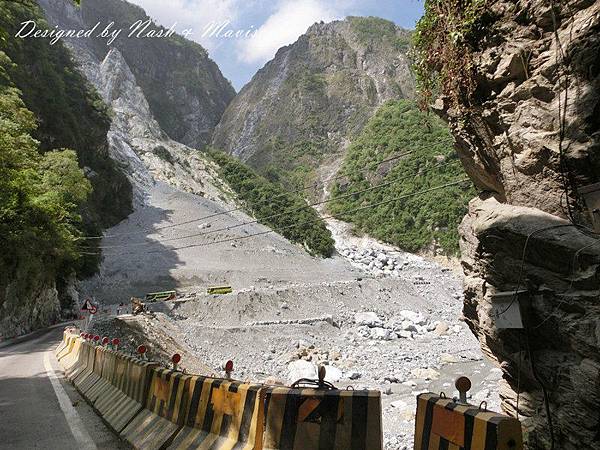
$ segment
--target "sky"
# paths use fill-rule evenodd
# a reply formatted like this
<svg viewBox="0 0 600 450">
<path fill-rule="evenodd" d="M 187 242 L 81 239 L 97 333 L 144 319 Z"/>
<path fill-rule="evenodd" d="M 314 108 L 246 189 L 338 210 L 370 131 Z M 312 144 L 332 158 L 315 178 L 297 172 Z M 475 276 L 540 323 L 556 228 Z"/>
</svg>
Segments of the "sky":
<svg viewBox="0 0 600 450">
<path fill-rule="evenodd" d="M 167 0 L 128 0 L 146 9 L 147 14 L 160 24 L 168 28 L 177 23 L 175 28 L 180 34 L 186 30 L 191 31 L 187 38 L 199 43 L 208 50 L 210 56 L 219 66 L 224 75 L 230 80 L 238 92 L 266 62 L 272 59 L 279 48 L 292 43 L 314 23 L 321 21 L 327 22 L 349 16 L 376 16 L 390 20 L 405 28 L 413 29 L 416 22 L 423 13 L 423 0 Z"/>
</svg>

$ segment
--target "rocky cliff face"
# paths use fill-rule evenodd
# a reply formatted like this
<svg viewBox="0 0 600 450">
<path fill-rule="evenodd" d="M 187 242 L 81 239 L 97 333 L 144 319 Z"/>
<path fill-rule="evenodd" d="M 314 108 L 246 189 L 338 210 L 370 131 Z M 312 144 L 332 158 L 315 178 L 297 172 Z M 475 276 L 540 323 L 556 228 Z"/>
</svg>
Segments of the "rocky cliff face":
<svg viewBox="0 0 600 450">
<path fill-rule="evenodd" d="M 547 2 L 541 1 L 488 1 L 485 36 L 475 54 L 477 74 L 475 95 L 470 103 L 462 103 L 460 111 L 438 101 L 437 105 L 449 121 L 457 142 L 457 149 L 467 171 L 479 188 L 487 192 L 471 203 L 469 212 L 461 226 L 463 266 L 466 277 L 464 315 L 486 352 L 500 363 L 506 381 L 502 390 L 503 408 L 524 419 L 530 449 L 565 449 L 598 448 L 600 435 L 600 303 L 598 295 L 600 284 L 600 244 L 598 236 L 583 232 L 564 219 L 569 215 L 578 223 L 588 226 L 589 220 L 581 199 L 581 188 L 600 179 L 600 2 L 589 0 Z M 526 291 L 518 297 L 523 313 L 525 329 L 498 329 L 493 310 L 501 292 L 513 292 L 517 289 Z"/>
<path fill-rule="evenodd" d="M 199 148 L 209 143 L 213 130 L 235 93 L 234 89 L 202 47 L 179 36 L 163 39 L 127 38 L 127 34 L 131 25 L 139 20 L 145 21 L 149 19 L 144 10 L 123 0 L 84 0 L 79 8 L 75 8 L 70 0 L 40 0 L 40 4 L 51 22 L 67 28 L 76 24 L 89 29 L 99 22 L 104 26 L 115 21 L 114 29 L 122 28 L 123 32 L 113 45 L 123 56 L 148 102 L 149 109 L 164 132 L 172 139 L 192 147 Z M 75 45 L 84 47 L 97 60 L 102 61 L 112 49 L 106 45 L 106 39 L 81 39 Z M 153 29 L 160 28 L 154 23 Z"/>
<path fill-rule="evenodd" d="M 410 37 L 409 33 L 382 19 L 370 18 L 349 18 L 343 21 L 315 24 L 293 44 L 280 49 L 273 60 L 267 63 L 242 90 L 227 109 L 215 132 L 213 145 L 232 154 L 256 168 L 265 169 L 270 166 L 276 170 L 313 169 L 328 155 L 342 151 L 348 139 L 358 133 L 378 106 L 392 98 L 413 97 L 414 85 L 406 54 Z"/>
<path fill-rule="evenodd" d="M 151 104 L 132 69 L 117 46 L 113 47 L 103 58 L 98 58 L 97 43 L 89 39 L 71 39 L 66 42 L 79 68 L 112 110 L 112 119 L 108 135 L 110 155 L 132 182 L 136 205 L 142 205 L 150 188 L 156 180 L 163 181 L 181 190 L 197 194 L 215 200 L 224 194 L 230 194 L 229 189 L 218 178 L 215 165 L 202 156 L 200 152 L 170 138 L 153 114 Z M 62 26 L 86 26 L 85 15 L 94 2 L 87 0 L 80 10 L 64 0 L 43 0 L 48 16 Z M 137 15 L 144 13 L 136 7 L 121 1 L 107 4 L 106 18 L 120 11 L 110 10 L 111 6 L 118 5 L 126 11 L 134 11 Z M 188 86 L 181 84 L 178 89 L 185 91 Z M 199 109 L 198 114 L 207 113 Z M 169 96 L 168 89 L 164 95 Z M 194 102 L 193 95 L 190 101 Z"/>
</svg>

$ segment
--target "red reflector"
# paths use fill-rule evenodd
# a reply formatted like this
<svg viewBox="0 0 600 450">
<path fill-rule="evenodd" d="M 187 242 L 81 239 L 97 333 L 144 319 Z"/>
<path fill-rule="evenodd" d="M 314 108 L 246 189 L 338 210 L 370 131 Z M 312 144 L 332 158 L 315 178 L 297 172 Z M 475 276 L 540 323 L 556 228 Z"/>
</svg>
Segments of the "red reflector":
<svg viewBox="0 0 600 450">
<path fill-rule="evenodd" d="M 178 364 L 181 360 L 181 355 L 176 353 L 172 357 L 172 361 L 174 364 Z"/>
<path fill-rule="evenodd" d="M 145 346 L 144 345 L 140 345 L 139 347 L 138 345 L 137 352 L 141 354 L 147 353 L 146 352 L 147 350 Z"/>
<path fill-rule="evenodd" d="M 232 372 L 234 367 L 233 361 L 230 360 L 226 362 L 225 369 L 226 372 Z"/>
</svg>

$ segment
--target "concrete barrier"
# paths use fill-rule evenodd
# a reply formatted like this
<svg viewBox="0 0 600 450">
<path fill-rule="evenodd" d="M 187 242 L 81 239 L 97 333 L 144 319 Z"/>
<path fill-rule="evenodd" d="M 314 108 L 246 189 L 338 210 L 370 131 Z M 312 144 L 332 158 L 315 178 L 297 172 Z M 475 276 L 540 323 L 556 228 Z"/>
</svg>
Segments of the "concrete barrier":
<svg viewBox="0 0 600 450">
<path fill-rule="evenodd" d="M 63 333 L 63 337 L 61 341 L 55 350 L 55 354 L 58 359 L 59 355 L 65 351 L 65 349 L 68 349 L 69 339 L 70 341 L 71 334 L 69 330 L 65 329 Z"/>
<path fill-rule="evenodd" d="M 82 342 L 79 351 L 80 357 L 75 365 L 71 369 L 66 371 L 67 378 L 74 383 L 74 385 L 78 388 L 81 383 L 87 376 L 93 372 L 95 356 L 95 346 L 87 342 Z"/>
<path fill-rule="evenodd" d="M 185 412 L 184 427 L 178 432 L 169 448 L 180 450 L 202 448 L 221 450 L 237 448 L 242 449 L 256 449 L 261 448 L 262 438 L 262 424 L 261 414 L 262 408 L 260 392 L 265 386 L 248 384 L 234 381 L 195 376 L 189 382 L 189 399 Z"/>
<path fill-rule="evenodd" d="M 56 350 L 55 353 L 56 358 L 60 361 L 70 353 L 73 351 L 73 347 L 76 340 L 77 340 L 78 336 L 71 334 L 64 333 L 63 340 L 59 346 Z"/>
<path fill-rule="evenodd" d="M 381 397 L 379 391 L 368 391 L 296 389 L 274 387 L 266 389 L 263 393 L 265 401 L 264 410 L 265 422 L 263 450 L 318 450 L 322 449 L 339 450 L 345 449 L 360 450 L 379 450 L 383 449 L 381 414 Z"/>
<path fill-rule="evenodd" d="M 381 399 L 379 391 L 354 391 L 295 389 L 244 383 L 236 381 L 189 375 L 158 367 L 156 363 L 144 361 L 101 347 L 96 347 L 77 336 L 64 333 L 64 345 L 60 346 L 61 362 L 69 378 L 109 425 L 135 448 L 143 450 L 209 448 L 215 450 L 346 450 L 382 450 Z M 426 430 L 427 418 L 417 422 Z"/>
<path fill-rule="evenodd" d="M 75 384 L 78 389 L 89 401 L 93 403 L 94 399 L 90 394 L 90 392 L 95 385 L 100 382 L 105 358 L 105 349 L 99 345 L 90 350 L 93 363 L 87 370 L 74 380 Z"/>
<path fill-rule="evenodd" d="M 151 378 L 151 369 L 158 366 L 157 364 L 141 360 L 115 352 L 110 351 L 106 353 L 105 365 L 102 377 L 109 383 L 101 386 L 102 392 L 94 402 L 94 406 L 107 423 L 119 434 L 144 407 L 149 388 L 149 382 Z"/>
<path fill-rule="evenodd" d="M 169 445 L 175 435 L 183 427 L 184 415 L 188 399 L 189 384 L 192 377 L 179 372 L 175 372 L 167 369 L 152 368 L 150 385 L 144 407 L 119 435 L 137 449 L 152 450 L 158 450 Z"/>
<path fill-rule="evenodd" d="M 457 403 L 452 400 L 429 393 L 424 393 L 417 396 L 417 407 L 414 450 L 440 450 L 444 449 L 453 450 L 465 449 L 476 450 L 522 450 L 523 446 L 521 425 L 518 420 L 501 414 L 486 411 L 472 405 L 465 405 Z"/>
<path fill-rule="evenodd" d="M 69 375 L 74 371 L 83 366 L 86 362 L 86 355 L 83 354 L 82 349 L 84 342 L 82 339 L 78 338 L 73 341 L 71 352 L 64 357 L 60 359 L 60 362 L 65 371 L 65 374 L 69 380 L 70 379 Z"/>
</svg>

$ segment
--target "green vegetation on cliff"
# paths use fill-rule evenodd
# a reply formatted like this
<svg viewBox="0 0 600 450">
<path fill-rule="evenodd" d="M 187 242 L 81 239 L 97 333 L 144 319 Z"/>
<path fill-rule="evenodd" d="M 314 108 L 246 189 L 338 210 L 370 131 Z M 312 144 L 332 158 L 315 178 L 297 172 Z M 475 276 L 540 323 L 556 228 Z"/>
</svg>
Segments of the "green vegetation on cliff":
<svg viewBox="0 0 600 450">
<path fill-rule="evenodd" d="M 106 108 L 75 67 L 67 50 L 59 43 L 52 46 L 44 39 L 18 39 L 13 37 L 22 22 L 33 19 L 42 27 L 47 26 L 36 2 L 24 0 L 20 2 L 0 2 L 0 198 L 0 335 L 9 336 L 47 325 L 60 314 L 60 306 L 67 308 L 72 306 L 63 289 L 71 275 L 85 276 L 96 271 L 99 257 L 81 256 L 76 240 L 83 234 L 99 234 L 103 228 L 119 222 L 131 211 L 131 185 L 109 156 L 106 136 L 110 123 Z M 56 306 L 41 303 L 56 300 L 55 285 L 62 305 Z"/>
<path fill-rule="evenodd" d="M 426 108 L 431 100 L 438 94 L 446 95 L 455 107 L 465 102 L 469 103 L 470 98 L 475 92 L 476 71 L 472 56 L 473 52 L 485 34 L 487 21 L 490 14 L 487 0 L 425 0 L 425 13 L 418 23 L 414 35 L 414 60 L 413 69 L 415 73 L 422 109 Z"/>
<path fill-rule="evenodd" d="M 325 257 L 330 257 L 334 249 L 334 242 L 329 231 L 314 209 L 308 207 L 306 202 L 300 195 L 288 192 L 283 187 L 264 178 L 236 159 L 218 151 L 213 151 L 208 152 L 213 160 L 220 166 L 219 175 L 237 193 L 238 199 L 242 201 L 246 209 L 261 223 L 265 224 L 291 241 L 303 245 L 310 253 Z"/>
<path fill-rule="evenodd" d="M 474 195 L 473 191 L 459 186 L 410 197 L 393 202 L 394 198 L 435 187 L 458 180 L 465 175 L 453 151 L 453 141 L 448 129 L 442 121 L 436 117 L 420 112 L 413 102 L 404 100 L 386 102 L 369 122 L 359 137 L 352 143 L 339 174 L 347 176 L 333 186 L 332 197 L 343 196 L 348 193 L 363 190 L 383 183 L 394 182 L 384 187 L 330 202 L 329 211 L 338 218 L 354 223 L 357 229 L 377 238 L 412 252 L 423 250 L 435 242 L 448 256 L 458 253 L 458 237 L 457 226 L 466 212 L 468 202 Z M 388 201 L 392 202 L 377 207 L 346 213 L 366 205 Z M 412 153 L 397 160 L 381 164 L 380 162 L 408 152 Z"/>
</svg>

